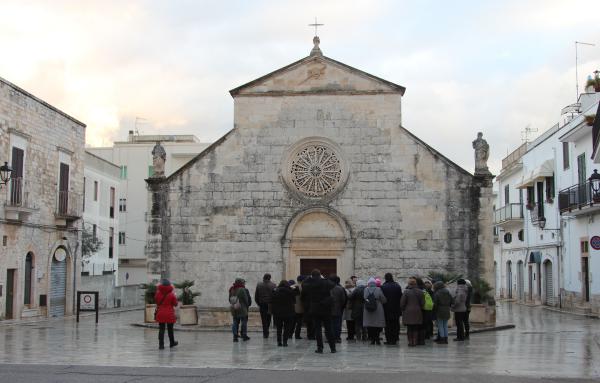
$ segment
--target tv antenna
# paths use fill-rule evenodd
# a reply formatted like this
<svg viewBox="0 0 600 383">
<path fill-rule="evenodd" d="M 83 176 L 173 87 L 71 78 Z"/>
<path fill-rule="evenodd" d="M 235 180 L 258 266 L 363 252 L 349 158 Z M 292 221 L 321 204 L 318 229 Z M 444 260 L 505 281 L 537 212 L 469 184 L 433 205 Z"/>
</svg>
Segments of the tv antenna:
<svg viewBox="0 0 600 383">
<path fill-rule="evenodd" d="M 575 55 L 576 83 L 576 103 L 578 100 L 579 94 L 578 75 L 578 45 L 596 46 L 595 45 L 595 44 L 583 42 L 575 41 Z"/>
<path fill-rule="evenodd" d="M 147 123 L 148 120 L 144 118 L 136 116 L 135 119 L 134 126 L 134 130 L 135 134 L 139 136 L 138 123 L 140 124 L 144 124 Z"/>
<path fill-rule="evenodd" d="M 524 142 L 529 142 L 529 138 L 532 133 L 538 132 L 538 129 L 536 128 L 531 128 L 531 124 L 528 124 L 521 132 L 521 140 Z"/>
</svg>

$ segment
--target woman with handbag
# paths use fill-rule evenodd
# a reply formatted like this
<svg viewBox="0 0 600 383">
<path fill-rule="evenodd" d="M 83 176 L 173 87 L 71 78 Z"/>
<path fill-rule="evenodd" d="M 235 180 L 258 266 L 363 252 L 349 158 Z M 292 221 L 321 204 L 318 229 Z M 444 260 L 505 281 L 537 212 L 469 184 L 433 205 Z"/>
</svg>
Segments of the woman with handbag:
<svg viewBox="0 0 600 383">
<path fill-rule="evenodd" d="M 158 285 L 156 294 L 155 295 L 155 301 L 157 305 L 155 313 L 155 319 L 159 324 L 159 332 L 158 336 L 159 342 L 159 349 L 164 349 L 164 338 L 165 328 L 167 328 L 170 348 L 177 346 L 178 342 L 174 340 L 174 335 L 173 326 L 176 321 L 175 308 L 178 303 L 177 299 L 173 291 L 174 290 L 173 286 L 168 279 L 162 279 L 160 284 Z"/>
</svg>

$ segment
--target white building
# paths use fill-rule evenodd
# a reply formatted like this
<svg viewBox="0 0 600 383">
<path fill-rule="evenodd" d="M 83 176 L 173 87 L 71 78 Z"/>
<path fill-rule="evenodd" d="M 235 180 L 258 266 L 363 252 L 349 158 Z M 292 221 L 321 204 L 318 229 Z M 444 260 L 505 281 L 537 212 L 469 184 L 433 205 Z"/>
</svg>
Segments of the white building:
<svg viewBox="0 0 600 383">
<path fill-rule="evenodd" d="M 592 199 L 593 193 L 588 180 L 592 173 L 593 166 L 593 146 L 592 129 L 586 122 L 586 115 L 597 114 L 599 94 L 592 91 L 582 94 L 578 103 L 570 107 L 574 112 L 530 143 L 524 144 L 503 160 L 503 167 L 496 181 L 499 190 L 495 214 L 495 222 L 498 238 L 495 248 L 497 294 L 503 298 L 585 311 L 600 311 L 600 280 L 594 282 L 593 275 L 600 275 L 600 250 L 594 250 L 590 244 L 591 237 L 600 235 L 600 205 Z"/>
<path fill-rule="evenodd" d="M 119 230 L 114 232 L 118 242 L 119 265 L 118 270 L 118 285 L 137 284 L 147 282 L 146 259 L 144 253 L 144 249 L 146 241 L 146 226 L 148 199 L 148 192 L 144 180 L 153 174 L 152 159 L 151 151 L 157 141 L 161 142 L 167 153 L 165 175 L 169 175 L 193 158 L 206 148 L 209 144 L 199 142 L 198 138 L 192 135 L 136 135 L 130 130 L 127 141 L 119 141 L 114 143 L 113 147 L 91 148 L 86 149 L 91 153 L 120 166 L 120 181 L 118 199 Z"/>
<path fill-rule="evenodd" d="M 106 302 L 106 298 L 113 295 L 112 291 L 116 285 L 117 280 L 116 276 L 118 271 L 119 249 L 117 242 L 119 230 L 119 215 L 117 201 L 119 195 L 120 175 L 120 168 L 114 164 L 86 151 L 84 159 L 84 188 L 83 211 L 83 226 L 87 232 L 91 234 L 94 240 L 99 240 L 102 244 L 97 252 L 82 257 L 82 277 L 81 290 L 100 291 L 101 307 L 112 306 L 112 302 Z"/>
</svg>

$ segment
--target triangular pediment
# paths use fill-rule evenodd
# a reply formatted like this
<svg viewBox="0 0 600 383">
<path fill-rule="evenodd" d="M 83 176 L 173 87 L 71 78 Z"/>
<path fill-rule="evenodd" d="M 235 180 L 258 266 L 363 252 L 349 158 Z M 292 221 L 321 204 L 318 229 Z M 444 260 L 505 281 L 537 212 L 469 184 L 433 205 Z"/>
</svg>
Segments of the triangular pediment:
<svg viewBox="0 0 600 383">
<path fill-rule="evenodd" d="M 404 94 L 405 88 L 322 55 L 312 55 L 241 86 L 230 91 L 232 97 L 250 95 L 271 95 L 304 94 L 342 93 L 359 94 L 394 93 Z"/>
</svg>

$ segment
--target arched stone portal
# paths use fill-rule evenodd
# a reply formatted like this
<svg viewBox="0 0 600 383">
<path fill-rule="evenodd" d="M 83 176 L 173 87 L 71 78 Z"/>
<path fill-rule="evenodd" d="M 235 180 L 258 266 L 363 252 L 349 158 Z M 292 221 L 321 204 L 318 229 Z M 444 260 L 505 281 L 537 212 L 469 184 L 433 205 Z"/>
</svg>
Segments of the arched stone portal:
<svg viewBox="0 0 600 383">
<path fill-rule="evenodd" d="M 316 267 L 325 272 L 338 274 L 342 278 L 348 278 L 354 273 L 355 243 L 350 227 L 339 213 L 331 209 L 321 208 L 311 208 L 297 214 L 289 223 L 282 243 L 283 259 L 286 279 L 294 279 L 301 274 L 307 274 Z"/>
</svg>

